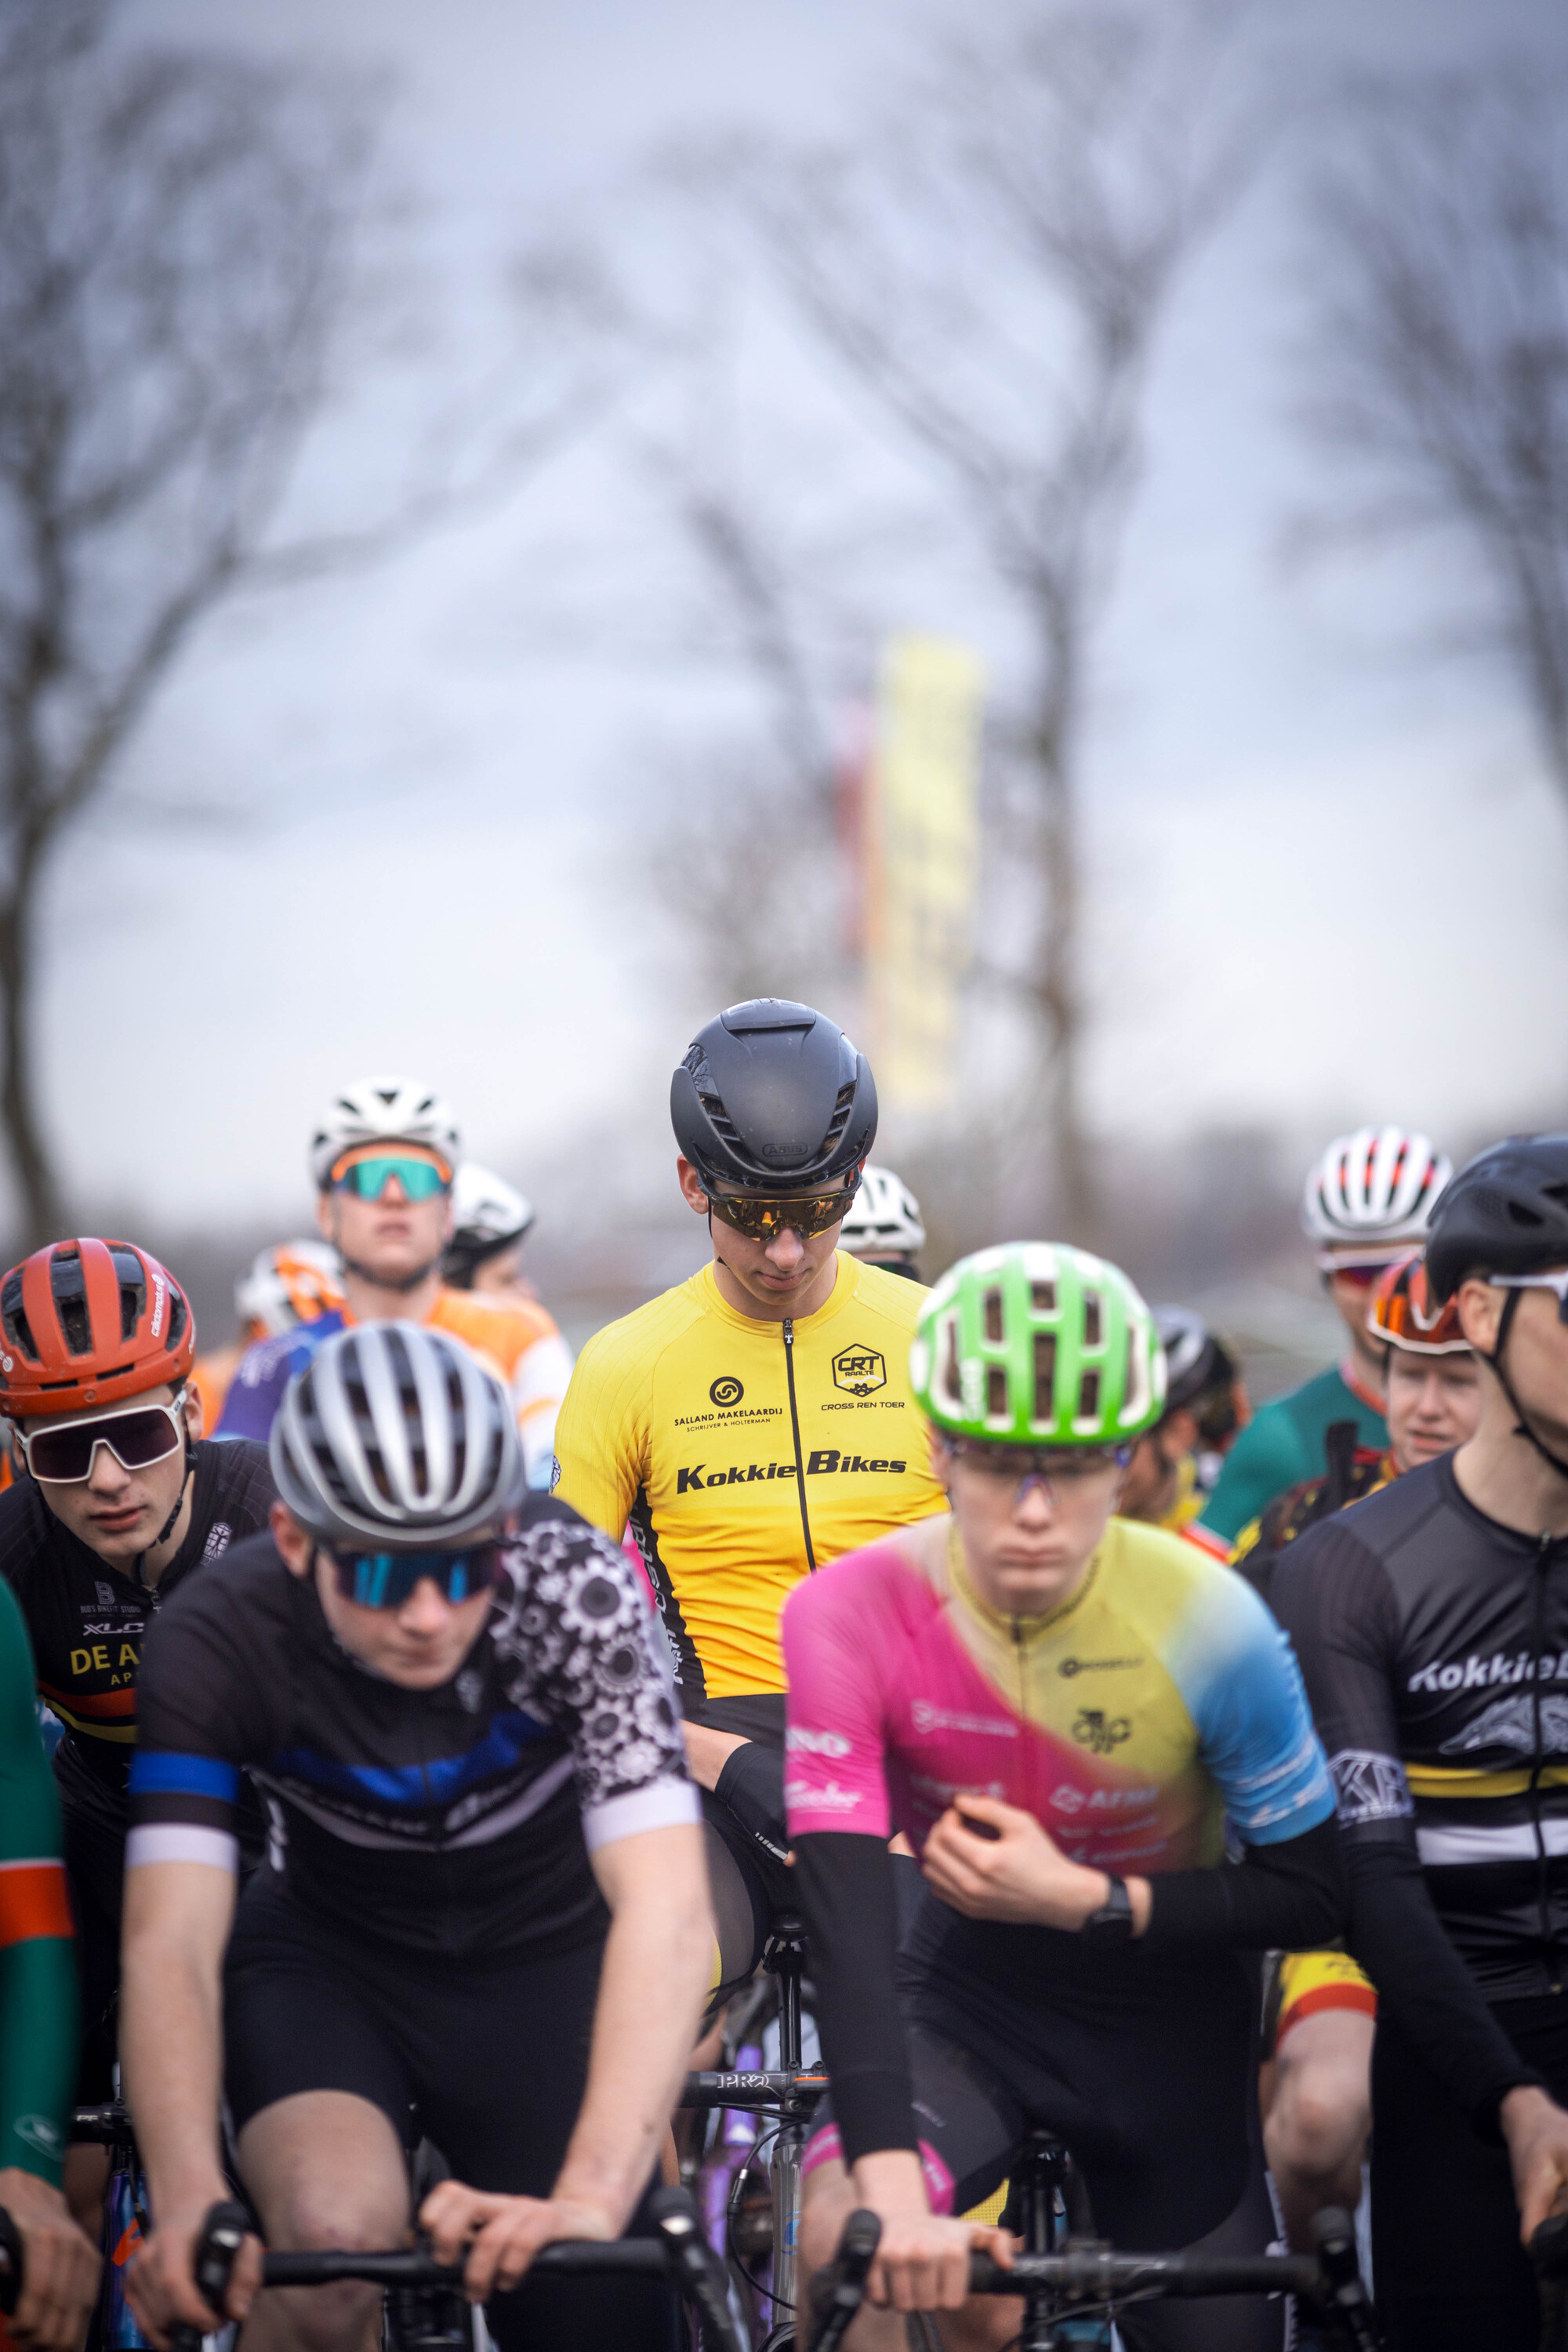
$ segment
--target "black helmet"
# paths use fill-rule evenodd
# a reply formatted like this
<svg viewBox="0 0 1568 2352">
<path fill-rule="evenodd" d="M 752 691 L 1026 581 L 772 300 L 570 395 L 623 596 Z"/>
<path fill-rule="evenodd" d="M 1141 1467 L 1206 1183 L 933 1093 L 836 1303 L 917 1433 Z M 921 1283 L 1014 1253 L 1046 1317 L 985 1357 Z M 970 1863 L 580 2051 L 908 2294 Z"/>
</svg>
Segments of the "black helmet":
<svg viewBox="0 0 1568 2352">
<path fill-rule="evenodd" d="M 1426 1244 L 1426 1265 L 1429 1289 L 1437 1304 L 1448 1299 L 1469 1273 L 1518 1274 L 1568 1265 L 1568 1133 L 1515 1137 L 1488 1149 L 1453 1178 L 1434 1205 Z"/>
<path fill-rule="evenodd" d="M 730 1007 L 701 1029 L 672 1076 L 670 1113 L 679 1147 L 709 1189 L 728 1184 L 780 1195 L 829 1188 L 841 1181 L 852 1195 L 858 1169 L 872 1148 L 878 1118 L 875 1086 L 868 1064 L 835 1024 L 805 1004 L 766 997 Z"/>
</svg>

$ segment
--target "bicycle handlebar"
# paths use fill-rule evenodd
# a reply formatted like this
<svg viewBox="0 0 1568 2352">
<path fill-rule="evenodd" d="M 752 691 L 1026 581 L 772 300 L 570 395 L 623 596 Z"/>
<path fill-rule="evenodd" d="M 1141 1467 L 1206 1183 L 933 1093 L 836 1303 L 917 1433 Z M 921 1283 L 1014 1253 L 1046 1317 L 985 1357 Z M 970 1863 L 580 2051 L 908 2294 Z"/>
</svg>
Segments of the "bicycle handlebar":
<svg viewBox="0 0 1568 2352">
<path fill-rule="evenodd" d="M 1311 2296 L 1321 2292 L 1324 2277 L 1316 2258 L 1292 2255 L 1207 2256 L 1192 2253 L 1124 2254 L 1091 2247 L 1069 2248 L 1059 2253 L 1017 2255 L 1009 2269 L 982 2252 L 970 2257 L 970 2292 L 980 2294 L 1016 2294 L 1044 2286 L 1085 2302 L 1114 2301 L 1154 2289 L 1166 2297 L 1290 2293 Z"/>
<path fill-rule="evenodd" d="M 700 2309 L 713 2352 L 745 2352 L 729 2309 L 727 2282 L 701 2235 L 695 2207 L 686 2190 L 665 2188 L 648 2200 L 658 2232 L 658 2239 L 557 2242 L 542 2248 L 530 2265 L 529 2274 L 645 2276 L 668 2280 Z M 319 2286 L 353 2280 L 388 2289 L 439 2289 L 461 2293 L 464 2265 L 440 2263 L 427 2249 L 268 2251 L 262 2259 L 265 2286 Z M 192 2265 L 197 2288 L 211 2311 L 223 2311 L 232 2267 L 249 2225 L 244 2208 L 226 2201 L 209 2209 Z M 171 2330 L 171 2352 L 199 2352 L 200 2331 L 178 2325 Z"/>
<path fill-rule="evenodd" d="M 1060 2300 L 1064 2315 L 1070 2306 L 1109 2305 L 1143 2295 L 1180 2298 L 1289 2293 L 1301 2296 L 1358 2352 L 1377 2352 L 1379 2342 L 1374 2316 L 1356 2266 L 1353 2231 L 1348 2215 L 1331 2209 L 1316 2218 L 1317 2255 L 1206 2255 L 1195 2252 L 1121 2253 L 1087 2240 L 1052 2253 L 1018 2253 L 1008 2267 L 980 2250 L 970 2254 L 969 2292 L 987 2295 L 1042 2294 Z M 850 2215 L 843 2230 L 836 2261 L 811 2280 L 807 2301 L 819 2324 L 815 2352 L 835 2352 L 859 2307 L 881 2231 L 877 2216 L 863 2208 Z"/>
</svg>

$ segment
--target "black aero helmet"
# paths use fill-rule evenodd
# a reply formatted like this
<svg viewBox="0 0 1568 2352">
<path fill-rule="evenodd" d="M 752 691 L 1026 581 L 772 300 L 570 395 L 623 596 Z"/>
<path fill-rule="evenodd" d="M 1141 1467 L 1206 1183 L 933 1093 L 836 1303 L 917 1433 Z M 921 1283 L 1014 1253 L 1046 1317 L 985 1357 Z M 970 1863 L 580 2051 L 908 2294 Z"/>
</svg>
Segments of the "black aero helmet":
<svg viewBox="0 0 1568 2352">
<path fill-rule="evenodd" d="M 1568 1265 L 1568 1133 L 1519 1136 L 1487 1149 L 1452 1179 L 1435 1204 L 1425 1247 L 1428 1286 L 1436 1303 L 1448 1299 L 1469 1273 L 1521 1274 Z"/>
<path fill-rule="evenodd" d="M 874 1081 L 868 1063 L 837 1024 L 807 1006 L 784 999 L 763 998 L 731 1006 L 701 1029 L 671 1078 L 671 1117 L 679 1147 L 708 1188 L 729 1185 L 781 1195 L 843 1185 L 852 1193 L 858 1168 L 871 1150 L 879 1118 Z"/>
</svg>

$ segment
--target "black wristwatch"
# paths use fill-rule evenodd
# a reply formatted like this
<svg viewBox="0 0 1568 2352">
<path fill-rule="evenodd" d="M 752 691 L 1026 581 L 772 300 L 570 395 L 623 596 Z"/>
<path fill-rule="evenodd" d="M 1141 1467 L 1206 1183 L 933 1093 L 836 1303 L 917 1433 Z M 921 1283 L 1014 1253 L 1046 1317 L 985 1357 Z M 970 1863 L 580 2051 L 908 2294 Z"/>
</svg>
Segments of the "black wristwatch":
<svg viewBox="0 0 1568 2352">
<path fill-rule="evenodd" d="M 1084 1921 L 1081 1932 L 1086 1938 L 1100 1944 L 1124 1943 L 1131 1939 L 1134 1925 L 1130 1895 L 1125 1880 L 1108 1873 L 1109 1891 L 1105 1903 Z"/>
</svg>

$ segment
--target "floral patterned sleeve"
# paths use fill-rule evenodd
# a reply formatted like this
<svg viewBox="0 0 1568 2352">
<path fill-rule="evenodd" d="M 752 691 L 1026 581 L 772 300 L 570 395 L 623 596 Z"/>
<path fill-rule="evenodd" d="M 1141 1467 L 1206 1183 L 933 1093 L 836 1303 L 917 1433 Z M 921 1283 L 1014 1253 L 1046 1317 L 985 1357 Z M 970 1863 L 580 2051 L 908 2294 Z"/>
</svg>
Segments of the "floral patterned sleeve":
<svg viewBox="0 0 1568 2352">
<path fill-rule="evenodd" d="M 491 1637 L 512 1703 L 557 1728 L 571 1747 L 586 1843 L 591 1851 L 633 1833 L 700 1819 L 698 1794 L 687 1777 L 680 1717 L 665 1643 L 636 1570 L 622 1551 L 562 1502 L 541 1499 L 508 1553 L 511 1587 L 492 1622 Z"/>
</svg>

